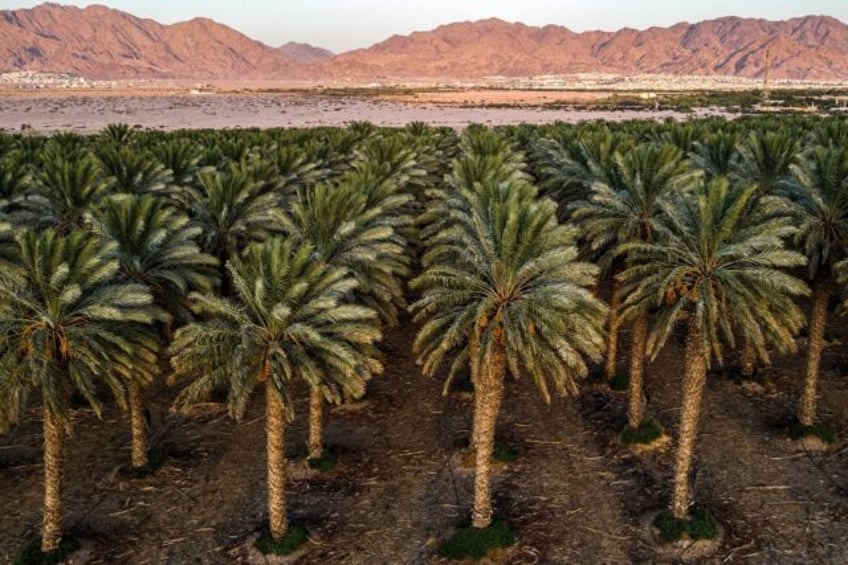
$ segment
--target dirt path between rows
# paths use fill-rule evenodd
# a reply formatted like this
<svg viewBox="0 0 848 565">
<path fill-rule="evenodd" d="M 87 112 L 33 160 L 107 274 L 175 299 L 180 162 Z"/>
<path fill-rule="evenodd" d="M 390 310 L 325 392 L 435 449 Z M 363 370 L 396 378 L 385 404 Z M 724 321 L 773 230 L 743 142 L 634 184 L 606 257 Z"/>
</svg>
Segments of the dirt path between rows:
<svg viewBox="0 0 848 565">
<path fill-rule="evenodd" d="M 327 418 L 327 442 L 339 455 L 339 465 L 328 474 L 309 477 L 294 472 L 288 488 L 290 517 L 308 524 L 312 543 L 300 563 L 438 563 L 435 547 L 470 510 L 472 475 L 461 467 L 461 453 L 469 435 L 471 402 L 460 393 L 442 398 L 440 381 L 422 378 L 409 351 L 414 329 L 407 324 L 390 335 L 385 346 L 387 372 L 370 385 L 367 401 L 356 410 L 336 409 Z M 168 458 L 155 476 L 135 481 L 122 480 L 117 468 L 129 459 L 129 430 L 124 416 L 111 408 L 100 421 L 87 409 L 76 412 L 76 436 L 68 442 L 65 490 L 67 528 L 85 540 L 82 556 L 87 563 L 229 563 L 245 561 L 244 542 L 265 518 L 264 436 L 261 395 L 256 396 L 243 422 L 234 423 L 216 406 L 201 407 L 193 417 L 167 413 L 175 391 L 159 387 L 150 393 L 155 441 Z M 520 540 L 504 560 L 511 563 L 613 563 L 661 561 L 644 535 L 643 518 L 666 505 L 672 464 L 671 451 L 638 457 L 619 445 L 616 431 L 624 422 L 624 395 L 587 385 L 579 397 L 543 405 L 528 378 L 509 386 L 498 427 L 498 442 L 518 450 L 518 460 L 500 467 L 494 482 L 496 510 L 512 524 Z M 712 508 L 725 527 L 724 542 L 710 562 L 848 563 L 848 450 L 843 446 L 828 454 L 808 454 L 784 438 L 782 427 L 792 412 L 801 384 L 803 357 L 776 360 L 770 373 L 775 386 L 764 394 L 746 394 L 739 385 L 717 374 L 709 381 L 696 459 L 696 499 Z M 22 424 L 0 438 L 0 559 L 9 560 L 22 541 L 39 530 L 41 497 L 40 420 L 34 409 Z M 676 423 L 683 351 L 673 343 L 648 370 L 650 410 L 671 430 Z M 825 357 L 821 414 L 844 438 L 848 433 L 848 380 L 838 346 Z M 306 403 L 301 400 L 287 441 L 290 457 L 303 450 Z"/>
</svg>

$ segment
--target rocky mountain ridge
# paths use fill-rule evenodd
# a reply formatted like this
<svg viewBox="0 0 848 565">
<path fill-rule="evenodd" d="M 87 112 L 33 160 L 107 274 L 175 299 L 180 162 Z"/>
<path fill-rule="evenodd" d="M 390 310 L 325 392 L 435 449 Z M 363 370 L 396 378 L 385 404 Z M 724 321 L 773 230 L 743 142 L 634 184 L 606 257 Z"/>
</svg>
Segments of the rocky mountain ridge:
<svg viewBox="0 0 848 565">
<path fill-rule="evenodd" d="M 768 63 L 770 76 L 776 79 L 842 80 L 848 77 L 848 26 L 829 16 L 814 16 L 778 21 L 732 17 L 639 30 L 627 28 L 614 32 L 593 31 L 578 33 L 557 25 L 538 27 L 492 19 L 449 24 L 404 36 L 395 35 L 373 46 L 336 55 L 312 45 L 289 43 L 275 49 L 205 17 L 168 25 L 95 4 L 84 8 L 48 3 L 29 9 L 0 11 L 0 71 L 45 71 L 74 74 L 93 79 L 119 79 L 142 78 L 312 80 L 316 81 L 430 78 L 474 79 L 495 76 L 516 77 L 588 73 L 624 74 L 721 75 L 761 78 Z"/>
</svg>

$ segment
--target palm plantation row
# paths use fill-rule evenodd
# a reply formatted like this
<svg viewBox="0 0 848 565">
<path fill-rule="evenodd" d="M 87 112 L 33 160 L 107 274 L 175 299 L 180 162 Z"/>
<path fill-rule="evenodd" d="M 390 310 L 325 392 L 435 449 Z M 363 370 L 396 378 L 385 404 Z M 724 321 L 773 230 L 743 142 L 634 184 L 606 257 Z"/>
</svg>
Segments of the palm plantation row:
<svg viewBox="0 0 848 565">
<path fill-rule="evenodd" d="M 770 352 L 795 352 L 797 334 L 808 328 L 808 372 L 797 420 L 809 430 L 815 425 L 817 383 L 829 303 L 844 283 L 848 206 L 848 127 L 843 121 L 791 120 L 702 121 L 685 124 L 635 123 L 468 128 L 462 135 L 416 123 L 400 130 L 382 130 L 361 122 L 342 129 L 144 133 L 117 124 L 94 136 L 0 136 L 0 326 L 0 429 L 13 425 L 28 406 L 29 393 L 40 394 L 44 417 L 45 481 L 41 550 L 56 551 L 62 540 L 61 480 L 64 439 L 71 427 L 70 402 L 76 394 L 99 411 L 104 384 L 130 413 L 133 469 L 147 468 L 144 386 L 161 377 L 184 386 L 176 402 L 182 406 L 226 389 L 231 415 L 240 418 L 254 389 L 265 389 L 268 481 L 268 530 L 271 540 L 283 540 L 289 528 L 285 507 L 285 429 L 292 416 L 292 383 L 303 380 L 310 389 L 309 458 L 323 457 L 323 405 L 362 397 L 368 380 L 383 372 L 378 343 L 408 308 L 420 329 L 414 347 L 425 375 L 444 375 L 446 393 L 457 375 L 469 373 L 475 392 L 471 445 L 476 464 L 472 528 L 489 528 L 493 518 L 490 483 L 495 431 L 507 376 L 532 378 L 544 402 L 556 394 L 574 394 L 595 363 L 609 380 L 617 376 L 619 330 L 631 326 L 628 422 L 636 430 L 648 420 L 642 373 L 675 332 L 682 332 L 687 346 L 671 510 L 674 518 L 686 521 L 692 508 L 689 478 L 703 390 L 710 364 L 736 362 L 748 376 L 769 362 Z M 812 295 L 808 324 L 797 298 Z"/>
</svg>

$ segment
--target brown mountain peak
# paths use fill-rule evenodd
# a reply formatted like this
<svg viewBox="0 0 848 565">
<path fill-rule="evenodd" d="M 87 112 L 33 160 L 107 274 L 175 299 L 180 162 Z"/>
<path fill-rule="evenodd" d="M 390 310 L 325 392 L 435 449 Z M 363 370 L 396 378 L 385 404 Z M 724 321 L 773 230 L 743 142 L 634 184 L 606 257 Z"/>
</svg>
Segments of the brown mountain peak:
<svg viewBox="0 0 848 565">
<path fill-rule="evenodd" d="M 335 56 L 331 51 L 305 43 L 297 42 L 288 42 L 277 49 L 294 62 L 310 62 L 326 60 Z"/>
<path fill-rule="evenodd" d="M 214 20 L 201 17 L 171 25 L 163 25 L 153 20 L 139 18 L 125 12 L 101 5 L 93 5 L 83 8 L 52 3 L 45 3 L 30 9 L 0 12 L 0 71 L 25 70 L 71 73 L 94 78 L 237 78 L 277 58 L 276 68 L 284 68 L 288 61 L 274 50 Z"/>
<path fill-rule="evenodd" d="M 848 76 L 848 26 L 830 16 L 808 16 L 779 21 L 729 16 L 695 23 L 680 22 L 672 26 L 576 33 L 559 25 L 534 26 L 492 18 L 445 24 L 431 30 L 393 36 L 372 46 L 338 55 L 306 44 L 289 43 L 274 49 L 216 21 L 201 17 L 168 26 L 101 5 L 81 8 L 48 2 L 29 9 L 0 11 L 0 72 L 19 70 L 66 72 L 94 78 L 310 78 L 320 80 L 394 78 L 475 78 L 498 75 L 515 77 L 590 72 L 616 74 L 716 74 L 758 77 L 764 71 L 766 47 L 770 54 L 770 71 L 772 78 L 817 79 L 843 79 Z"/>
<path fill-rule="evenodd" d="M 598 31 L 575 33 L 564 27 L 556 26 L 535 27 L 494 18 L 443 25 L 431 30 L 393 37 L 371 47 L 343 54 L 326 63 L 325 72 L 338 76 L 361 77 L 438 77 L 471 78 L 499 75 L 520 76 L 591 72 L 615 74 L 663 74 L 760 76 L 764 66 L 764 46 L 768 43 L 771 55 L 771 76 L 775 78 L 810 79 L 834 79 L 848 77 L 848 26 L 829 16 L 811 16 L 780 21 L 729 16 L 696 23 L 680 22 L 670 27 L 628 28 L 610 32 Z"/>
</svg>

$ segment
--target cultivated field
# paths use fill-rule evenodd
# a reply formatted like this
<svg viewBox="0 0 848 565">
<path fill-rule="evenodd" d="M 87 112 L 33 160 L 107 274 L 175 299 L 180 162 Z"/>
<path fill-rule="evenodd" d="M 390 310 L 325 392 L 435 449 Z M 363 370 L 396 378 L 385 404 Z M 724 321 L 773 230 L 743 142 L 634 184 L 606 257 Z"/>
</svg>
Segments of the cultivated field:
<svg viewBox="0 0 848 565">
<path fill-rule="evenodd" d="M 9 562 L 23 544 L 44 534 L 81 541 L 73 563 L 264 563 L 251 547 L 259 533 L 305 526 L 308 538 L 297 563 L 437 563 L 441 544 L 462 524 L 495 516 L 508 522 L 518 541 L 485 558 L 498 563 L 740 562 L 841 563 L 848 561 L 848 323 L 842 315 L 848 265 L 848 121 L 834 116 L 785 115 L 674 121 L 639 112 L 640 121 L 579 122 L 459 127 L 478 116 L 556 115 L 552 109 L 423 107 L 380 99 L 280 94 L 18 97 L 3 100 L 0 116 L 30 115 L 32 131 L 73 130 L 48 137 L 28 130 L 0 135 L 0 555 Z M 676 545 L 662 542 L 651 521 L 666 508 L 673 523 L 690 524 L 690 503 L 716 517 L 719 535 L 704 554 L 701 531 L 683 530 Z M 332 112 L 347 116 L 348 126 L 258 129 L 290 111 L 320 122 Z M 392 129 L 369 123 L 424 115 L 447 128 L 419 121 Z M 669 437 L 627 441 L 629 434 L 656 425 Z M 77 135 L 73 119 L 91 129 L 99 118 L 115 122 L 93 135 Z M 129 405 L 132 418 L 119 409 L 114 396 Z M 441 395 L 450 373 L 454 387 Z"/>
<path fill-rule="evenodd" d="M 440 397 L 441 382 L 422 377 L 410 354 L 413 327 L 408 329 L 391 332 L 386 347 L 387 373 L 371 383 L 365 403 L 356 410 L 334 409 L 327 419 L 327 444 L 339 453 L 340 463 L 330 474 L 307 476 L 301 462 L 293 462 L 289 491 L 290 515 L 309 523 L 310 550 L 301 563 L 438 563 L 435 547 L 467 513 L 471 501 L 472 475 L 458 460 L 469 434 L 472 404 L 466 393 Z M 89 563 L 228 563 L 246 560 L 245 540 L 265 516 L 265 466 L 262 400 L 257 398 L 240 424 L 226 417 L 225 406 L 207 405 L 190 416 L 167 412 L 175 391 L 151 390 L 154 445 L 167 455 L 164 465 L 153 477 L 136 481 L 123 480 L 117 470 L 130 457 L 127 416 L 111 408 L 100 421 L 88 409 L 75 412 L 75 437 L 68 442 L 66 524 L 85 539 Z M 625 422 L 625 394 L 585 385 L 578 397 L 544 406 L 528 380 L 510 384 L 498 427 L 498 439 L 519 451 L 519 458 L 495 471 L 495 507 L 513 524 L 520 541 L 503 562 L 535 563 L 661 561 L 643 523 L 652 513 L 666 507 L 674 450 L 638 457 L 619 441 L 617 431 Z M 751 392 L 719 373 L 710 376 L 697 455 L 696 497 L 715 512 L 726 534 L 711 563 L 840 563 L 848 559 L 848 449 L 825 454 L 807 452 L 786 438 L 783 428 L 793 411 L 803 375 L 802 358 L 776 359 L 772 386 L 765 392 Z M 0 496 L 10 504 L 0 518 L 0 555 L 11 556 L 21 542 L 38 531 L 41 495 L 40 417 L 33 410 L 21 426 L 4 435 L 0 447 Z M 646 370 L 652 412 L 673 432 L 678 416 L 683 351 L 675 344 Z M 825 358 L 821 415 L 844 437 L 848 432 L 848 381 L 842 349 L 837 344 Z M 299 400 L 288 443 L 290 456 L 297 457 L 305 440 L 307 403 Z M 839 338 L 848 341 L 848 328 L 840 327 Z"/>
</svg>

